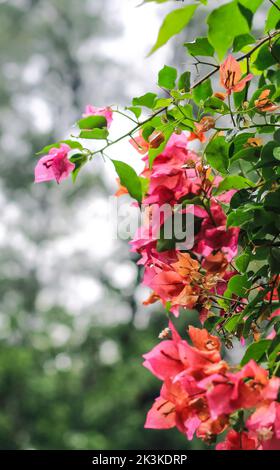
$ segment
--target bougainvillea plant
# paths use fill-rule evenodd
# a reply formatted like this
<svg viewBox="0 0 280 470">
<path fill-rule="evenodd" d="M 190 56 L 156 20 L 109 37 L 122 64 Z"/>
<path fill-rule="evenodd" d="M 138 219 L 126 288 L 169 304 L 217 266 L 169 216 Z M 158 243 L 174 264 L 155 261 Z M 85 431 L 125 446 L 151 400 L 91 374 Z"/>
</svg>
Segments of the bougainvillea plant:
<svg viewBox="0 0 280 470">
<path fill-rule="evenodd" d="M 35 169 L 35 182 L 54 180 L 58 183 L 71 175 L 74 181 L 84 165 L 99 154 L 107 158 L 106 149 L 125 138 L 143 157 L 143 172 L 138 176 L 132 167 L 121 161 L 112 160 L 119 178 L 118 196 L 129 193 L 145 213 L 144 221 L 131 242 L 132 250 L 140 255 L 144 283 L 152 291 L 145 304 L 161 302 L 168 317 L 166 328 L 159 334 L 159 342 L 152 351 L 144 355 L 144 366 L 162 382 L 160 393 L 147 414 L 146 428 L 168 429 L 176 426 L 189 440 L 195 435 L 207 443 L 219 442 L 215 448 L 227 450 L 246 449 L 268 450 L 280 449 L 280 232 L 280 66 L 280 0 L 233 0 L 209 12 L 211 0 L 184 2 L 166 16 L 151 54 L 186 27 L 198 11 L 206 13 L 207 34 L 183 45 L 194 62 L 200 79 L 194 81 L 189 69 L 180 74 L 175 68 L 165 65 L 158 73 L 159 95 L 149 92 L 132 100 L 132 104 L 121 112 L 133 123 L 130 132 L 110 141 L 109 127 L 118 108 L 87 106 L 82 118 L 77 123 L 78 135 L 76 139 L 58 142 L 44 149 Z M 168 217 L 161 217 L 156 228 L 151 223 L 153 213 L 166 204 L 170 205 L 172 218 L 180 205 L 182 213 L 193 213 L 193 246 L 178 245 L 176 236 L 165 237 L 164 227 Z M 233 365 L 222 359 L 221 348 L 232 348 L 233 340 L 247 346 L 241 364 Z M 263 35 L 259 38 L 252 33 L 255 14 L 260 8 L 267 12 Z M 172 319 L 181 315 L 186 325 L 185 340 L 179 335 Z M 188 309 L 195 309 L 201 323 L 201 329 L 188 325 Z M 97 150 L 88 150 L 86 143 L 90 140 L 96 144 Z M 200 71 L 202 66 L 209 68 L 205 76 Z"/>
</svg>

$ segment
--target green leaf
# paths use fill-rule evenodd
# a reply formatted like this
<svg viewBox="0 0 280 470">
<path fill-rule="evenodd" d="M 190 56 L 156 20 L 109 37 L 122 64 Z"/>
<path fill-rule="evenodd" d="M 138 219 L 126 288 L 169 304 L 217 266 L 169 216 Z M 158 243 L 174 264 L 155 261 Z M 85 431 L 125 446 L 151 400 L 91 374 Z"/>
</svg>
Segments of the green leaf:
<svg viewBox="0 0 280 470">
<path fill-rule="evenodd" d="M 192 42 L 188 42 L 184 44 L 190 54 L 194 56 L 214 56 L 215 51 L 213 47 L 209 42 L 207 37 L 198 37 Z"/>
<path fill-rule="evenodd" d="M 70 157 L 70 161 L 75 164 L 75 167 L 71 174 L 73 183 L 75 183 L 77 176 L 81 169 L 87 161 L 87 157 L 85 155 L 78 153 L 76 153 Z"/>
<path fill-rule="evenodd" d="M 251 29 L 252 25 L 253 18 L 253 14 L 251 10 L 243 5 L 242 3 L 238 2 L 237 2 L 239 9 L 242 15 L 246 20 L 250 29 Z"/>
<path fill-rule="evenodd" d="M 190 91 L 190 79 L 191 75 L 189 71 L 185 71 L 180 77 L 178 82 L 178 86 L 179 90 L 183 90 L 186 92 Z"/>
<path fill-rule="evenodd" d="M 275 159 L 280 160 L 280 147 L 277 147 L 273 149 L 273 155 Z"/>
<path fill-rule="evenodd" d="M 226 142 L 224 137 L 219 136 L 209 142 L 205 150 L 206 158 L 209 164 L 215 169 L 223 174 L 227 173 L 228 168 L 229 164 L 229 159 L 228 154 L 229 144 Z"/>
<path fill-rule="evenodd" d="M 193 16 L 196 10 L 198 5 L 189 5 L 183 8 L 174 10 L 168 14 L 165 18 L 161 27 L 158 34 L 157 40 L 155 44 L 151 50 L 148 55 L 149 56 L 158 49 L 168 42 L 169 39 L 175 35 L 181 32 L 184 27 L 189 23 Z"/>
<path fill-rule="evenodd" d="M 177 77 L 177 71 L 175 68 L 168 66 L 165 65 L 159 72 L 158 77 L 158 85 L 161 87 L 171 90 L 171 89 L 175 88 L 175 85 Z"/>
<path fill-rule="evenodd" d="M 245 148 L 244 146 L 244 148 L 236 152 L 230 160 L 231 164 L 236 161 L 241 159 L 242 160 L 246 160 L 253 163 L 254 164 L 257 160 L 260 155 L 261 149 L 260 147 L 249 147 Z"/>
<path fill-rule="evenodd" d="M 241 190 L 239 189 L 245 189 L 249 187 L 253 187 L 255 185 L 250 180 L 241 176 L 235 175 L 230 175 L 225 177 L 223 181 L 221 181 L 217 189 L 216 194 L 221 194 L 219 193 L 233 189 Z"/>
<path fill-rule="evenodd" d="M 209 332 L 213 331 L 216 326 L 217 326 L 220 322 L 221 324 L 222 318 L 218 316 L 213 315 L 209 317 L 208 317 L 205 322 L 203 326 L 208 332 Z"/>
<path fill-rule="evenodd" d="M 264 71 L 272 65 L 273 65 L 277 63 L 277 58 L 278 58 L 280 62 L 280 45 L 278 44 L 274 44 L 272 50 L 272 52 L 269 45 L 268 44 L 264 44 L 259 50 L 258 54 L 254 62 L 254 66 L 260 71 Z"/>
<path fill-rule="evenodd" d="M 228 214 L 227 219 L 227 227 L 239 227 L 253 218 L 253 211 L 249 211 L 245 212 L 243 208 L 238 209 L 234 210 Z"/>
<path fill-rule="evenodd" d="M 203 102 L 208 98 L 213 95 L 212 85 L 211 84 L 211 80 L 209 79 L 205 81 L 198 86 L 193 89 L 193 98 L 196 104 L 200 105 Z"/>
<path fill-rule="evenodd" d="M 156 100 L 157 96 L 155 93 L 149 92 L 141 96 L 133 98 L 132 102 L 133 106 L 144 106 L 151 109 L 153 108 Z"/>
<path fill-rule="evenodd" d="M 262 358 L 265 353 L 268 349 L 271 344 L 271 340 L 265 339 L 264 339 L 257 342 L 250 344 L 250 345 L 247 349 L 244 356 L 241 361 L 241 366 L 243 366 L 248 363 L 251 359 L 257 361 L 255 362 L 259 362 Z"/>
<path fill-rule="evenodd" d="M 269 211 L 271 211 L 275 213 L 280 213 L 280 208 L 279 204 L 280 198 L 280 191 L 279 189 L 276 191 L 268 193 L 264 201 L 264 208 Z"/>
<path fill-rule="evenodd" d="M 212 114 L 217 112 L 221 114 L 228 113 L 229 111 L 229 109 L 226 103 L 224 103 L 224 101 L 214 96 L 211 96 L 204 101 L 204 111 L 207 112 L 211 112 Z"/>
<path fill-rule="evenodd" d="M 252 35 L 247 33 L 248 34 L 245 34 L 239 35 L 234 38 L 233 47 L 233 52 L 239 52 L 243 47 L 247 45 L 254 44 L 256 40 L 255 39 Z"/>
<path fill-rule="evenodd" d="M 242 316 L 240 315 L 233 315 L 232 317 L 227 320 L 226 321 L 223 326 L 227 331 L 231 333 L 232 332 L 234 331 L 242 318 Z"/>
<path fill-rule="evenodd" d="M 155 158 L 160 154 L 162 153 L 165 148 L 167 144 L 169 139 L 174 131 L 173 126 L 169 125 L 169 127 L 165 130 L 161 130 L 161 131 L 164 135 L 165 139 L 164 141 L 158 148 L 154 149 L 151 148 L 150 147 L 148 156 L 149 160 L 149 165 L 151 169 Z"/>
<path fill-rule="evenodd" d="M 227 51 L 231 46 L 235 37 L 249 32 L 249 27 L 247 21 L 241 13 L 236 1 L 232 1 L 212 11 L 208 17 L 207 22 L 209 27 L 208 38 L 210 42 L 218 54 L 220 60 L 223 58 Z"/>
<path fill-rule="evenodd" d="M 227 290 L 234 294 L 238 295 L 240 297 L 246 297 L 246 290 L 250 288 L 251 287 L 251 283 L 248 279 L 247 275 L 243 274 L 245 275 L 236 275 L 234 276 L 229 280 Z"/>
<path fill-rule="evenodd" d="M 138 120 L 141 115 L 141 111 L 142 112 L 141 108 L 136 106 L 132 106 L 131 107 L 127 107 L 124 109 L 131 111 Z"/>
<path fill-rule="evenodd" d="M 140 204 L 142 200 L 142 185 L 140 180 L 137 174 L 133 168 L 127 164 L 121 161 L 115 160 L 111 160 L 119 177 L 121 185 L 125 187 L 128 191 L 132 198 L 136 199 Z"/>
<path fill-rule="evenodd" d="M 252 13 L 255 13 L 259 7 L 260 7 L 264 0 L 238 0 L 238 3 L 251 10 Z"/>
<path fill-rule="evenodd" d="M 107 119 L 103 116 L 93 115 L 95 116 L 89 116 L 78 121 L 77 123 L 79 128 L 83 130 L 89 130 L 97 128 L 101 129 L 102 128 L 106 128 L 107 124 Z"/>
<path fill-rule="evenodd" d="M 66 144 L 72 149 L 78 149 L 82 150 L 83 148 L 82 144 L 76 141 L 68 140 L 64 140 L 57 142 L 44 147 L 41 151 L 36 153 L 36 155 L 43 155 L 48 154 L 51 149 L 54 148 L 59 148 L 62 143 Z"/>
<path fill-rule="evenodd" d="M 103 129 L 95 128 L 97 129 L 89 130 L 82 130 L 79 135 L 79 138 L 87 139 L 106 140 L 109 134 L 107 128 L 101 128 Z"/>
<path fill-rule="evenodd" d="M 277 27 L 280 22 L 280 18 L 279 11 L 273 4 L 270 9 L 268 14 L 265 26 L 265 31 L 269 32 L 271 30 Z M 274 2 L 279 8 L 280 6 L 280 0 L 274 0 Z"/>
<path fill-rule="evenodd" d="M 252 13 L 256 13 L 257 9 L 260 7 L 264 0 L 238 0 L 238 2 L 241 6 L 242 5 L 250 10 L 251 10 Z"/>
<path fill-rule="evenodd" d="M 238 270 L 243 273 L 246 272 L 247 269 L 251 258 L 249 254 L 247 253 L 242 253 L 242 254 L 238 256 L 235 260 L 235 264 Z"/>
<path fill-rule="evenodd" d="M 271 270 L 273 274 L 280 274 L 280 248 L 276 247 L 274 247 L 270 250 L 270 254 L 268 258 L 269 263 Z"/>
</svg>

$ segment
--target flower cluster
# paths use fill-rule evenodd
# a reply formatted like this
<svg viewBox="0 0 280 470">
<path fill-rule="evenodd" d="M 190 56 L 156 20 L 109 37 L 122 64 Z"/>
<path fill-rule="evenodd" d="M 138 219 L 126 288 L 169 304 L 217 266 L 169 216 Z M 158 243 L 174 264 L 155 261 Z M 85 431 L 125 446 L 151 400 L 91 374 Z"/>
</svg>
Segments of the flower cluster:
<svg viewBox="0 0 280 470">
<path fill-rule="evenodd" d="M 280 403 L 276 402 L 280 385 L 280 379 L 275 377 L 269 378 L 267 372 L 252 360 L 240 369 L 233 368 L 221 358 L 220 350 L 221 346 L 219 339 L 209 333 L 204 329 L 200 329 L 190 326 L 188 332 L 193 345 L 182 339 L 170 321 L 168 332 L 164 335 L 170 337 L 159 344 L 151 351 L 144 356 L 144 366 L 163 382 L 160 395 L 148 413 L 145 428 L 168 429 L 176 426 L 189 440 L 195 435 L 208 443 L 215 442 L 217 436 L 235 424 L 240 426 L 239 433 L 232 428 L 228 433 L 224 442 L 217 445 L 217 449 L 231 450 L 238 449 L 280 449 Z"/>
<path fill-rule="evenodd" d="M 179 312 L 179 307 L 192 308 L 197 307 L 201 313 L 201 319 L 205 319 L 211 305 L 210 299 L 215 293 L 222 294 L 226 289 L 227 281 L 234 273 L 229 264 L 237 252 L 239 228 L 234 227 L 226 228 L 226 216 L 220 203 L 230 201 L 234 191 L 228 191 L 217 197 L 213 196 L 213 191 L 219 184 L 221 178 L 212 176 L 210 168 L 202 163 L 201 158 L 189 148 L 189 136 L 184 133 L 178 135 L 174 133 L 162 153 L 156 157 L 151 170 L 149 168 L 146 153 L 149 149 L 149 142 L 145 141 L 141 134 L 130 142 L 135 147 L 139 146 L 139 150 L 144 156 L 145 168 L 142 175 L 149 180 L 148 192 L 142 202 L 147 215 L 144 220 L 144 225 L 139 228 L 131 244 L 134 251 L 138 252 L 141 256 L 140 264 L 144 265 L 144 283 L 154 291 L 146 303 L 153 302 L 160 299 L 164 305 L 170 302 L 170 310 L 177 316 Z M 194 201 L 190 208 L 181 210 L 186 214 L 191 211 L 198 230 L 194 232 L 193 246 L 189 247 L 189 253 L 176 245 L 162 251 L 158 251 L 158 236 L 171 213 L 160 213 L 162 208 L 167 206 L 173 208 L 185 200 Z M 199 199 L 199 206 L 194 200 Z"/>
</svg>

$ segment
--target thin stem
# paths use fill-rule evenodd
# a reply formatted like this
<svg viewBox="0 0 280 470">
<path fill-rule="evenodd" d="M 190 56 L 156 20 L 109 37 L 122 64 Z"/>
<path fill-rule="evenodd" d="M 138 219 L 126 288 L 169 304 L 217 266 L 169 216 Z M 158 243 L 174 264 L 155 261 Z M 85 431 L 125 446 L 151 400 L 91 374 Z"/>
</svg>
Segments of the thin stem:
<svg viewBox="0 0 280 470">
<path fill-rule="evenodd" d="M 138 121 L 137 121 L 130 116 L 118 110 L 114 110 L 114 112 L 119 114 L 125 117 L 130 120 L 136 124 L 138 124 Z"/>
<path fill-rule="evenodd" d="M 280 30 L 278 29 L 273 33 L 268 35 L 262 39 L 258 41 L 256 45 L 247 53 L 238 58 L 237 61 L 241 61 L 248 58 L 259 48 L 264 44 L 269 41 L 274 37 L 280 34 Z M 194 84 L 191 88 L 192 90 L 201 84 L 213 75 L 218 71 L 220 67 L 216 69 L 211 71 Z"/>
<path fill-rule="evenodd" d="M 115 144 L 128 137 L 131 137 L 131 133 L 132 134 L 136 131 L 142 126 L 150 121 L 155 117 L 160 114 L 168 108 L 165 107 L 156 112 L 144 121 L 138 123 L 135 127 L 125 134 L 121 136 L 115 140 L 105 145 L 105 146 L 98 150 L 92 153 L 95 153 L 93 154 L 102 152 L 105 150 L 109 147 Z"/>
<path fill-rule="evenodd" d="M 231 107 L 231 104 L 230 95 L 228 95 L 228 105 L 230 112 L 231 119 L 234 127 L 236 127 L 236 125 L 235 121 Z"/>
</svg>

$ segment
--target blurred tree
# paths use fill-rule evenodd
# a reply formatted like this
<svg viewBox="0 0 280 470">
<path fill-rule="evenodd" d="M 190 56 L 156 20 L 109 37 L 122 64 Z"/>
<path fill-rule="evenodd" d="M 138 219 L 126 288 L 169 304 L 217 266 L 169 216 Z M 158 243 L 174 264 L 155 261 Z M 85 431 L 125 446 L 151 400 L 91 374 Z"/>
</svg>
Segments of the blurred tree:
<svg viewBox="0 0 280 470">
<path fill-rule="evenodd" d="M 117 64 L 94 57 L 88 60 L 88 50 L 97 47 L 100 36 L 117 35 L 119 31 L 117 22 L 110 14 L 110 2 L 62 0 L 12 0 L 0 4 L 0 149 L 0 195 L 1 211 L 0 236 L 0 449 L 70 449 L 187 448 L 189 443 L 172 431 L 163 440 L 163 433 L 143 430 L 143 419 L 157 392 L 158 384 L 141 365 L 141 355 L 153 346 L 164 318 L 154 316 L 148 329 L 148 314 L 141 311 L 135 290 L 137 271 L 129 260 L 128 249 L 119 242 L 104 248 L 105 252 L 98 257 L 100 249 L 94 237 L 94 223 L 101 223 L 90 209 L 91 201 L 102 201 L 106 195 L 106 188 L 100 175 L 83 172 L 81 184 L 66 186 L 63 192 L 53 185 L 36 187 L 32 183 L 35 152 L 46 143 L 53 140 L 72 124 L 88 98 L 97 105 L 107 104 L 112 97 L 110 81 L 100 88 L 100 77 L 118 68 Z M 119 77 L 115 77 L 114 100 L 122 98 L 124 91 L 119 85 Z M 120 258 L 126 275 L 121 283 Z M 84 215 L 92 218 L 86 223 Z"/>
</svg>

